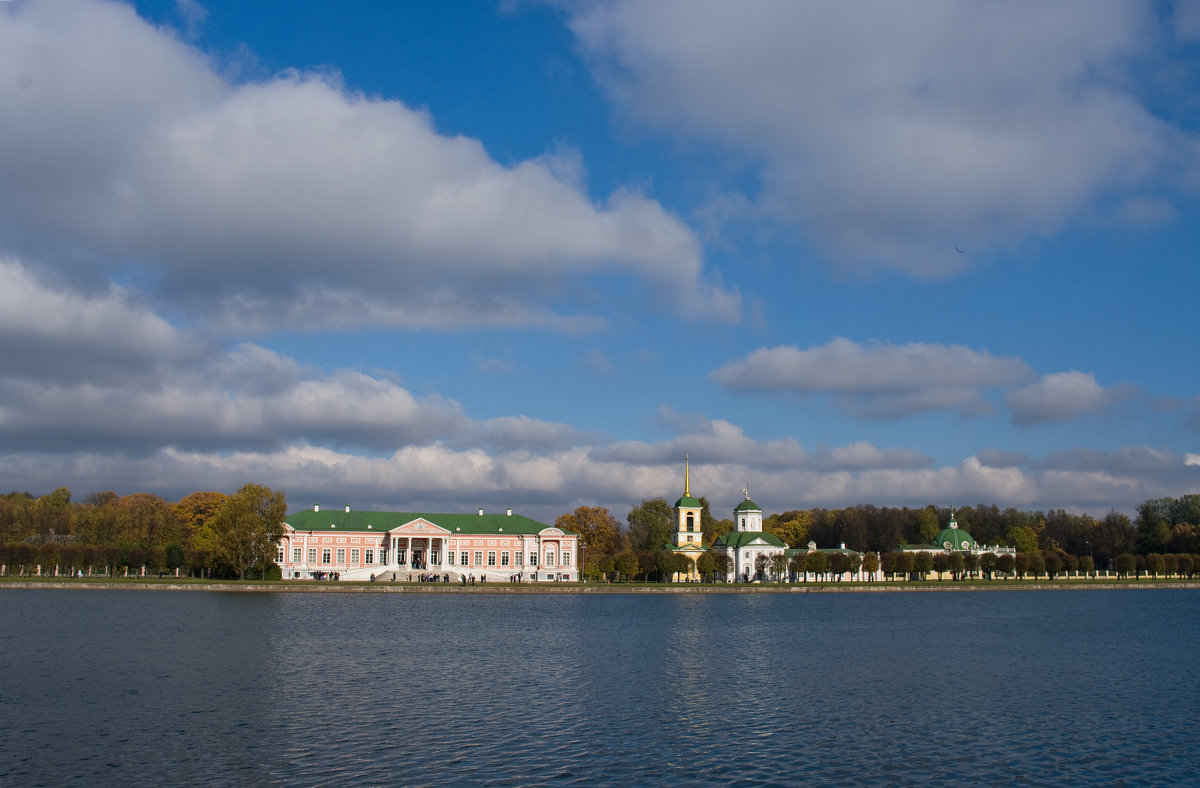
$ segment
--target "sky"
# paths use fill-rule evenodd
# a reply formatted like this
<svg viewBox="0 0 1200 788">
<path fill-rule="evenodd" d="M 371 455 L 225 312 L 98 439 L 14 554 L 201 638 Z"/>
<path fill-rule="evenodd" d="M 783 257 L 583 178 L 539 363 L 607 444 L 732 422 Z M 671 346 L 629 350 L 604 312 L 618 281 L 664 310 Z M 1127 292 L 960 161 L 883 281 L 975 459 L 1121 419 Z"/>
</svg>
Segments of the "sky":
<svg viewBox="0 0 1200 788">
<path fill-rule="evenodd" d="M 0 487 L 39 495 L 66 485 L 78 501 L 91 491 L 151 492 L 173 500 L 200 489 L 232 492 L 248 481 L 286 489 L 290 511 L 315 505 L 410 511 L 514 510 L 547 522 L 581 505 L 608 507 L 620 520 L 642 499 L 681 495 L 686 454 L 693 491 L 727 517 L 746 486 L 767 513 L 816 507 L 934 505 L 1131 513 L 1144 499 L 1200 492 L 1200 4 L 1185 2 L 720 2 L 705 0 L 418 2 L 8 0 L 0 3 Z"/>
</svg>

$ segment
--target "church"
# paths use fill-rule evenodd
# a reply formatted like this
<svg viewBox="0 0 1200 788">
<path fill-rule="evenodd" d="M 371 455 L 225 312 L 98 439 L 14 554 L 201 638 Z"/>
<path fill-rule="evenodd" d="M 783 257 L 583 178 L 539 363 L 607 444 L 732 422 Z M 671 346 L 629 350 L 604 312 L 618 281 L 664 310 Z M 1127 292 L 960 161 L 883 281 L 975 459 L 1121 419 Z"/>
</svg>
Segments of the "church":
<svg viewBox="0 0 1200 788">
<path fill-rule="evenodd" d="M 733 510 L 735 529 L 718 537 L 711 549 L 716 553 L 727 556 L 730 560 L 726 581 L 747 582 L 761 578 L 756 564 L 760 556 L 769 561 L 774 556 L 787 553 L 787 545 L 775 534 L 763 531 L 763 509 L 750 499 L 748 485 L 742 489 L 744 499 Z"/>
</svg>

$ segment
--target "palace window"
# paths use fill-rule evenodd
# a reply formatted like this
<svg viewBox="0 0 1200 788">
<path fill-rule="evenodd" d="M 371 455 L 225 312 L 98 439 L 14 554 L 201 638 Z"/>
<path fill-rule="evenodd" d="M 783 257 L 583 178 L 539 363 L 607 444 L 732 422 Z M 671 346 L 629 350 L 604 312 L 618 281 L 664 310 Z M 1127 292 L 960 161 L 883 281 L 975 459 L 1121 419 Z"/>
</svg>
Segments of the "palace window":
<svg viewBox="0 0 1200 788">
<path fill-rule="evenodd" d="M 687 531 L 691 532 L 695 530 L 694 518 L 694 514 L 689 512 L 686 516 Z"/>
<path fill-rule="evenodd" d="M 503 551 L 500 556 L 501 560 L 501 565 L 506 567 L 510 565 L 510 553 L 507 551 Z"/>
<path fill-rule="evenodd" d="M 567 551 L 563 551 L 561 558 L 561 564 L 564 566 L 570 566 L 570 555 Z"/>
<path fill-rule="evenodd" d="M 330 548 L 322 548 L 322 563 L 327 564 L 331 563 L 332 551 Z"/>
<path fill-rule="evenodd" d="M 468 566 L 468 551 L 460 551 L 460 563 L 463 567 Z"/>
<path fill-rule="evenodd" d="M 519 567 L 523 565 L 523 554 L 521 551 L 517 551 L 514 553 L 515 565 Z"/>
<path fill-rule="evenodd" d="M 483 566 L 483 555 L 482 551 L 475 551 L 474 558 L 474 566 Z"/>
<path fill-rule="evenodd" d="M 488 561 L 487 565 L 492 567 L 496 566 L 496 551 L 488 551 Z"/>
<path fill-rule="evenodd" d="M 293 563 L 302 563 L 302 548 L 293 548 Z"/>
<path fill-rule="evenodd" d="M 346 555 L 345 548 L 338 548 L 336 552 L 337 556 L 337 565 L 345 565 L 345 557 Z"/>
<path fill-rule="evenodd" d="M 357 565 L 360 563 L 359 558 L 360 554 L 360 550 L 357 548 L 352 548 L 350 551 L 350 563 L 353 565 Z"/>
<path fill-rule="evenodd" d="M 285 550 L 281 545 L 277 552 L 277 559 L 276 563 L 280 564 L 284 563 Z"/>
<path fill-rule="evenodd" d="M 432 550 L 430 553 L 430 564 L 440 564 L 440 551 Z"/>
<path fill-rule="evenodd" d="M 310 548 L 308 551 L 308 563 L 315 564 L 317 559 L 317 550 L 314 548 Z"/>
<path fill-rule="evenodd" d="M 397 563 L 401 564 L 405 564 L 405 555 L 406 551 L 405 548 L 397 548 Z"/>
<path fill-rule="evenodd" d="M 550 566 L 554 565 L 554 561 L 555 553 L 552 551 L 547 551 L 545 555 L 545 565 Z"/>
<path fill-rule="evenodd" d="M 451 566 L 455 565 L 455 551 L 448 551 L 448 564 Z"/>
<path fill-rule="evenodd" d="M 365 552 L 365 564 L 370 565 L 374 563 L 374 549 L 366 549 Z"/>
</svg>

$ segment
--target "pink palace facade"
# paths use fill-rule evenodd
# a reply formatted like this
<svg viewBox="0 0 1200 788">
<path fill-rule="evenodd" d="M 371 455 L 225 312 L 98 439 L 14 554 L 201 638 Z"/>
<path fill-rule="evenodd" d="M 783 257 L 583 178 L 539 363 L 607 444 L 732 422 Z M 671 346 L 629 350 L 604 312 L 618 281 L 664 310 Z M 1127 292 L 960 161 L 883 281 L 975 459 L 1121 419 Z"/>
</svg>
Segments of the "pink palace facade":
<svg viewBox="0 0 1200 788">
<path fill-rule="evenodd" d="M 464 576 L 486 577 L 487 582 L 558 582 L 578 580 L 578 535 L 513 513 L 510 507 L 505 514 L 449 514 L 357 511 L 321 510 L 320 505 L 287 516 L 277 557 L 284 579 L 305 579 L 336 573 L 341 580 L 407 580 L 423 574 L 449 575 L 452 583 Z"/>
</svg>

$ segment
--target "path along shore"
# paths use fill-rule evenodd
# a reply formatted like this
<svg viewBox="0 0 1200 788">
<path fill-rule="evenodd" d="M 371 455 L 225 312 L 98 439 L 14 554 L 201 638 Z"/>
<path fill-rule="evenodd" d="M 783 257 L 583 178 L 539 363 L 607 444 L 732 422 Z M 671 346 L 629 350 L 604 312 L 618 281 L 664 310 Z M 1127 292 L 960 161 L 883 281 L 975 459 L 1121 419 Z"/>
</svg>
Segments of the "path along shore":
<svg viewBox="0 0 1200 788">
<path fill-rule="evenodd" d="M 180 591 L 255 593 L 411 593 L 490 594 L 636 594 L 855 593 L 930 592 L 1110 590 L 1200 589 L 1200 580 L 1162 580 L 1092 581 L 1066 580 L 1055 582 L 1040 581 L 922 582 L 889 581 L 873 583 L 743 584 L 712 585 L 702 584 L 609 584 L 605 583 L 522 585 L 504 583 L 466 586 L 456 584 L 354 583 L 291 581 L 249 582 L 184 582 L 163 580 L 114 582 L 103 580 L 22 580 L 0 580 L 0 590 L 12 589 Z"/>
</svg>

